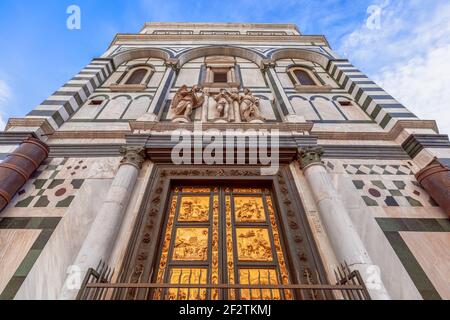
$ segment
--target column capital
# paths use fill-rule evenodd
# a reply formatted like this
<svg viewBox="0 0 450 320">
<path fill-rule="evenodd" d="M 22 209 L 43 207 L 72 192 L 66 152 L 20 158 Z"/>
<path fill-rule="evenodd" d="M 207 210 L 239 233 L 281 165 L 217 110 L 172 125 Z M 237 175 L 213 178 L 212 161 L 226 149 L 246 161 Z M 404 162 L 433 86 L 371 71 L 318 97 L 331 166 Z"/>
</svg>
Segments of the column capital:
<svg viewBox="0 0 450 320">
<path fill-rule="evenodd" d="M 301 169 L 304 170 L 308 167 L 315 164 L 320 165 L 324 165 L 322 164 L 322 160 L 321 158 L 324 153 L 323 148 L 321 147 L 306 147 L 308 148 L 304 148 L 300 149 L 299 153 L 299 157 L 300 165 Z"/>
<path fill-rule="evenodd" d="M 274 60 L 272 59 L 263 59 L 261 63 L 261 68 L 263 71 L 267 71 L 270 68 L 275 68 L 276 66 L 276 64 Z"/>
<path fill-rule="evenodd" d="M 142 165 L 146 158 L 145 149 L 144 147 L 130 147 L 124 146 L 120 148 L 120 152 L 123 157 L 121 161 L 121 165 L 128 164 L 134 166 L 139 170 L 142 168 Z"/>
<path fill-rule="evenodd" d="M 167 59 L 165 63 L 166 66 L 171 68 L 176 72 L 178 72 L 180 70 L 179 59 L 171 58 L 169 59 Z"/>
</svg>

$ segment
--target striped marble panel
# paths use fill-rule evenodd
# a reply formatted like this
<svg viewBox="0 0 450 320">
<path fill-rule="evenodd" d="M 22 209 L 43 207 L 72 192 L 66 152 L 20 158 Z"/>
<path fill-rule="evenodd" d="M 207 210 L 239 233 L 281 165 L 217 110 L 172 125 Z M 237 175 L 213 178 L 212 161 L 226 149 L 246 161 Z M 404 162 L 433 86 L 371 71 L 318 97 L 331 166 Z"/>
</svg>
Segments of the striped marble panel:
<svg viewBox="0 0 450 320">
<path fill-rule="evenodd" d="M 417 119 L 417 117 L 401 104 L 357 69 L 347 60 L 335 60 L 330 62 L 327 70 L 332 77 L 348 92 L 369 116 L 383 128 L 390 129 L 398 120 L 405 119 Z"/>
<path fill-rule="evenodd" d="M 94 91 L 97 88 L 111 75 L 115 68 L 112 59 L 107 59 L 99 58 L 93 60 L 73 78 L 57 91 L 28 114 L 25 118 L 45 118 L 55 130 L 59 128 L 66 121 L 79 109 Z"/>
</svg>

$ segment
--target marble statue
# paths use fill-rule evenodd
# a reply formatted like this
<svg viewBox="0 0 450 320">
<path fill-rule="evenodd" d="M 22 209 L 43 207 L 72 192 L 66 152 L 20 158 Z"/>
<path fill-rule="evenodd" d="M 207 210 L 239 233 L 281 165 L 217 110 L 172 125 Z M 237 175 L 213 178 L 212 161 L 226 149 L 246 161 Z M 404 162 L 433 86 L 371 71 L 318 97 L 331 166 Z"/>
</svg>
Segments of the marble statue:
<svg viewBox="0 0 450 320">
<path fill-rule="evenodd" d="M 223 120 L 229 121 L 230 119 L 230 109 L 233 103 L 233 99 L 231 95 L 225 89 L 221 89 L 219 93 L 212 98 L 216 101 L 216 109 L 218 113 L 220 119 L 225 119 Z"/>
<path fill-rule="evenodd" d="M 201 88 L 197 85 L 193 86 L 190 91 L 187 86 L 183 85 L 177 92 L 172 102 L 171 108 L 176 116 L 174 118 L 183 118 L 189 121 L 193 110 L 203 105 L 205 98 Z"/>
<path fill-rule="evenodd" d="M 248 89 L 244 89 L 244 95 L 240 97 L 240 106 L 241 120 L 244 122 L 261 121 L 265 120 L 260 111 L 260 99 L 254 96 L 253 96 L 252 92 Z"/>
</svg>

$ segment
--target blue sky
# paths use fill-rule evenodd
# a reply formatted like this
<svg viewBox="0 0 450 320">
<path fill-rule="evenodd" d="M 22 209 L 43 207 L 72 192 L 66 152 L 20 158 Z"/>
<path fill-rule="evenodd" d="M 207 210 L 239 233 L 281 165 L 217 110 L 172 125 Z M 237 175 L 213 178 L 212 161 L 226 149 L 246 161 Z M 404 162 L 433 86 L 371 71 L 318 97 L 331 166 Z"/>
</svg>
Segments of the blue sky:
<svg viewBox="0 0 450 320">
<path fill-rule="evenodd" d="M 450 134 L 450 91 L 447 87 L 450 82 L 450 5 L 449 0 L 275 0 L 209 1 L 167 0 L 163 1 L 147 0 L 122 1 L 76 0 L 50 0 L 34 1 L 1 0 L 0 5 L 0 38 L 3 44 L 0 53 L 0 129 L 9 117 L 22 117 L 71 78 L 93 58 L 103 54 L 116 33 L 134 33 L 139 31 L 145 21 L 228 22 L 253 22 L 296 23 L 304 34 L 322 34 L 327 36 L 332 48 L 370 76 L 420 117 L 428 119 L 437 119 L 442 132 Z M 67 14 L 66 10 L 69 5 L 78 5 L 81 9 L 81 30 L 70 31 L 66 27 Z M 372 15 L 374 9 L 378 8 L 380 14 Z"/>
</svg>

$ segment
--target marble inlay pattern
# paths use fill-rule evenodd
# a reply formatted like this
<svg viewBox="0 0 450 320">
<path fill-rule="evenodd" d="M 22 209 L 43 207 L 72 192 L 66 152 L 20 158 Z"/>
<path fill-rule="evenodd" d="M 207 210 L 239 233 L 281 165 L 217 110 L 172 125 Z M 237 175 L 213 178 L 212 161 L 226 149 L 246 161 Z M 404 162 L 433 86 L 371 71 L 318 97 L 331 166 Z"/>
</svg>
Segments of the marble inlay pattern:
<svg viewBox="0 0 450 320">
<path fill-rule="evenodd" d="M 404 165 L 372 165 L 366 164 L 362 165 L 358 164 L 344 164 L 343 166 L 346 172 L 351 175 L 404 175 L 413 175 L 411 169 Z"/>
<path fill-rule="evenodd" d="M 435 253 L 437 249 L 433 247 L 439 242 L 434 243 L 430 246 L 430 233 L 434 234 L 433 238 L 438 236 L 441 240 L 447 239 L 450 232 L 450 220 L 446 219 L 423 219 L 401 218 L 376 218 L 376 220 L 417 288 L 425 300 L 433 300 L 445 298 L 449 291 L 442 288 L 442 283 L 448 283 L 449 275 L 441 272 L 447 272 L 448 268 L 441 266 L 437 269 L 429 265 L 439 261 L 426 261 L 430 256 L 425 251 Z M 416 237 L 423 237 L 423 242 Z M 432 268 L 433 272 L 429 272 Z"/>
<path fill-rule="evenodd" d="M 430 232 L 402 232 L 401 235 L 403 239 L 408 246 L 442 298 L 446 300 L 450 299 L 450 251 L 447 246 L 450 242 L 450 232 L 446 233 Z"/>
<path fill-rule="evenodd" d="M 386 207 L 421 208 L 434 208 L 438 207 L 434 201 L 420 186 L 416 180 L 408 162 L 404 161 L 379 161 L 376 163 L 369 161 L 358 162 L 353 160 L 329 160 L 325 161 L 326 169 L 332 174 L 339 174 L 348 175 L 366 205 L 370 207 Z"/>
<path fill-rule="evenodd" d="M 433 200 L 419 185 L 416 181 L 410 180 L 391 180 L 383 179 L 383 177 L 373 177 L 369 178 L 362 178 L 359 180 L 352 180 L 354 185 L 359 192 L 366 205 L 370 206 L 391 207 L 437 207 L 437 204 Z"/>
<path fill-rule="evenodd" d="M 76 179 L 76 176 L 82 171 L 87 170 L 88 167 L 85 165 L 83 160 L 79 160 L 76 164 L 67 165 L 67 159 L 57 158 L 48 161 L 38 169 L 34 175 L 18 193 L 12 202 L 12 206 L 24 208 L 65 208 L 69 207 L 75 197 L 77 192 L 84 183 L 84 179 Z"/>
<path fill-rule="evenodd" d="M 33 231 L 28 233 L 34 236 L 27 245 L 23 243 L 23 237 L 22 242 L 18 241 L 11 244 L 9 251 L 14 250 L 21 261 L 16 261 L 19 263 L 17 268 L 11 277 L 8 276 L 9 280 L 1 278 L 2 282 L 1 287 L 4 288 L 0 293 L 0 300 L 8 300 L 13 299 L 47 243 L 61 219 L 60 217 L 56 217 L 38 218 L 35 217 L 31 218 L 0 218 L 0 230 L 17 231 Z M 9 258 L 0 249 L 0 265 L 8 265 Z"/>
<path fill-rule="evenodd" d="M 39 236 L 40 232 L 39 230 L 0 230 L 0 294 L 4 289 L 25 257 L 38 236 Z"/>
</svg>

